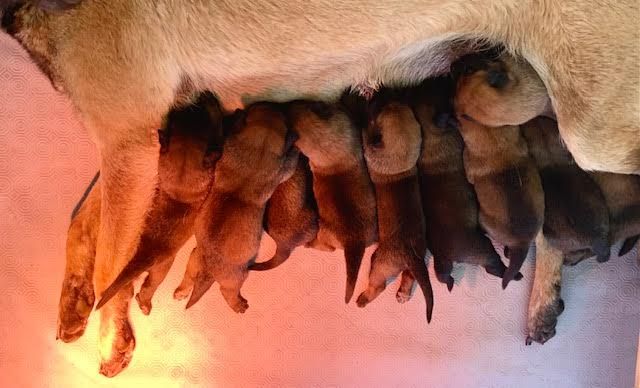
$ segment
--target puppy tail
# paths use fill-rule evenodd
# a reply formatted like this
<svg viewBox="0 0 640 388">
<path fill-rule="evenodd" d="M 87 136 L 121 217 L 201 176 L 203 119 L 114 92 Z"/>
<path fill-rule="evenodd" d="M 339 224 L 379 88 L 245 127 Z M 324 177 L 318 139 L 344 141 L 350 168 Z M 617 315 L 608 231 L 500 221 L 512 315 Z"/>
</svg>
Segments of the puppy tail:
<svg viewBox="0 0 640 388">
<path fill-rule="evenodd" d="M 214 284 L 215 280 L 212 276 L 207 275 L 207 271 L 200 271 L 195 278 L 192 292 L 190 298 L 187 303 L 185 309 L 188 309 L 198 302 L 201 298 L 211 287 Z"/>
<path fill-rule="evenodd" d="M 102 294 L 101 298 L 96 306 L 96 310 L 99 309 L 111 299 L 121 288 L 130 283 L 141 274 L 153 266 L 160 259 L 156 256 L 144 255 L 136 255 L 123 269 L 112 283 Z"/>
<path fill-rule="evenodd" d="M 426 313 L 427 323 L 431 322 L 434 304 L 434 299 L 432 287 L 426 265 L 424 261 L 424 258 L 416 256 L 412 256 L 407 264 L 412 275 L 413 275 L 421 289 L 426 301 Z"/>
<path fill-rule="evenodd" d="M 529 244 L 528 244 L 511 247 L 505 246 L 504 250 L 504 254 L 509 260 L 509 265 L 503 275 L 502 280 L 502 288 L 505 290 L 510 281 L 514 280 L 518 277 L 519 271 L 523 264 L 528 254 L 529 250 Z"/>
<path fill-rule="evenodd" d="M 365 245 L 360 242 L 355 243 L 350 243 L 346 244 L 344 252 L 346 265 L 347 277 L 346 284 L 345 303 L 349 303 L 353 295 L 358 275 L 365 249 Z"/>
<path fill-rule="evenodd" d="M 257 263 L 252 264 L 248 269 L 252 271 L 264 271 L 276 268 L 282 264 L 290 257 L 292 250 L 287 247 L 286 249 L 279 244 L 273 257 L 267 261 L 263 262 Z"/>
<path fill-rule="evenodd" d="M 636 244 L 640 238 L 640 235 L 635 235 L 624 240 L 624 242 L 618 253 L 618 257 L 623 256 L 630 252 Z"/>
</svg>

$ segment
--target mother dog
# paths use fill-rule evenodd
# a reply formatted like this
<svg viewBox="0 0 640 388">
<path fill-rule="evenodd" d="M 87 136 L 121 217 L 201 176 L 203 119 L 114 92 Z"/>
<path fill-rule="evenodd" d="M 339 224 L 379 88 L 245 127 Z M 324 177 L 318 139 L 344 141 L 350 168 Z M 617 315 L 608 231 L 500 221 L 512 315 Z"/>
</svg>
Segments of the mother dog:
<svg viewBox="0 0 640 388">
<path fill-rule="evenodd" d="M 182 103 L 199 90 L 213 90 L 227 110 L 258 100 L 283 101 L 302 98 L 333 99 L 347 87 L 374 89 L 380 84 L 404 86 L 447 71 L 451 61 L 469 48 L 464 42 L 483 41 L 502 44 L 531 63 L 547 87 L 564 142 L 582 168 L 640 174 L 640 139 L 639 4 L 637 0 L 613 0 L 593 2 L 588 0 L 501 0 L 485 1 L 453 0 L 238 0 L 199 1 L 151 0 L 84 0 L 68 11 L 48 13 L 37 7 L 14 0 L 3 16 L 3 27 L 23 44 L 44 72 L 70 97 L 99 149 L 103 187 L 101 223 L 99 232 L 94 280 L 99 295 L 132 256 L 155 185 L 158 146 L 154 136 L 162 118 L 171 106 Z M 101 310 L 100 346 L 103 366 L 118 373 L 133 350 L 134 339 L 128 320 L 128 305 L 132 289 L 124 289 Z"/>
</svg>

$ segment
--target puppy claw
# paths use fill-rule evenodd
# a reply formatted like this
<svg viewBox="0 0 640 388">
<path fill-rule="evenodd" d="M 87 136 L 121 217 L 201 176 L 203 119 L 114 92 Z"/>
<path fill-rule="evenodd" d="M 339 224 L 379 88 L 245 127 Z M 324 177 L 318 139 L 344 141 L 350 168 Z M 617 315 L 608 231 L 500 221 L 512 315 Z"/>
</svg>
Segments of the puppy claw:
<svg viewBox="0 0 640 388">
<path fill-rule="evenodd" d="M 398 303 L 403 304 L 407 302 L 411 299 L 411 293 L 402 292 L 399 290 L 396 294 L 396 299 Z"/>
<path fill-rule="evenodd" d="M 531 340 L 533 339 L 529 336 L 528 335 L 525 341 L 525 345 L 528 346 L 532 345 L 533 340 Z"/>
<path fill-rule="evenodd" d="M 249 307 L 248 301 L 244 298 L 240 296 L 238 302 L 231 306 L 233 310 L 237 313 L 244 314 Z"/>
<path fill-rule="evenodd" d="M 191 289 L 192 288 L 179 286 L 179 287 L 174 290 L 173 296 L 174 300 L 181 301 L 185 299 L 190 296 L 191 290 Z"/>
<path fill-rule="evenodd" d="M 370 302 L 365 293 L 361 293 L 363 294 L 360 294 L 356 301 L 356 303 L 359 308 L 363 308 Z M 400 294 L 395 295 L 400 303 L 404 303 L 405 302 L 401 302 L 399 296 Z M 407 298 L 405 301 L 408 300 Z"/>
</svg>

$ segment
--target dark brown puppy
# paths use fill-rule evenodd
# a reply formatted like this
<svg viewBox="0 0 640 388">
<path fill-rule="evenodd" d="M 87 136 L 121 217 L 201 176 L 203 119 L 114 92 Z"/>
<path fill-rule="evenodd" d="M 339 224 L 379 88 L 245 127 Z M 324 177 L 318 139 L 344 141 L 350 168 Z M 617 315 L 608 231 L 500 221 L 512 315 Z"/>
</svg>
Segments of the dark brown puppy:
<svg viewBox="0 0 640 388">
<path fill-rule="evenodd" d="M 418 163 L 418 167 L 421 184 L 422 203 L 426 224 L 427 245 L 434 257 L 434 266 L 438 280 L 445 283 L 450 291 L 455 283 L 451 273 L 454 261 L 483 266 L 489 274 L 502 277 L 506 268 L 490 241 L 480 228 L 478 217 L 478 205 L 473 187 L 467 180 L 464 169 L 463 156 L 464 143 L 455 123 L 450 122 L 452 110 L 451 102 L 454 86 L 450 78 L 440 78 L 428 81 L 415 90 L 412 101 L 414 111 L 422 129 L 422 149 Z M 514 279 L 520 279 L 522 275 L 518 273 Z"/>
<path fill-rule="evenodd" d="M 348 303 L 352 297 L 365 248 L 377 240 L 376 202 L 373 188 L 363 156 L 361 133 L 343 108 L 335 104 L 306 101 L 290 102 L 289 114 L 292 125 L 299 137 L 296 146 L 308 157 L 313 177 L 313 191 L 318 204 L 319 228 L 317 239 L 308 245 L 315 248 L 331 251 L 337 249 L 344 249 L 347 272 L 345 302 Z"/>
<path fill-rule="evenodd" d="M 584 171 L 577 166 L 569 153 L 561 142 L 556 122 L 548 118 L 538 117 L 521 126 L 521 131 L 527 142 L 530 154 L 536 162 L 542 182 L 545 198 L 544 224 L 543 229 L 545 237 L 552 246 L 564 253 L 564 264 L 574 265 L 582 259 L 595 256 L 601 261 L 606 261 L 610 254 L 609 231 L 609 214 L 604 196 L 595 181 Z"/>
<path fill-rule="evenodd" d="M 243 313 L 248 307 L 247 300 L 239 293 L 248 273 L 248 267 L 253 264 L 259 247 L 266 203 L 278 186 L 292 176 L 298 163 L 298 151 L 293 145 L 296 139 L 288 129 L 284 112 L 278 104 L 258 103 L 236 114 L 225 141 L 224 151 L 216 167 L 214 181 L 196 222 L 195 232 L 197 245 L 192 253 L 184 280 L 173 295 L 179 298 L 185 296 L 192 290 L 187 309 L 195 304 L 216 280 L 220 285 L 220 290 L 228 305 L 236 312 Z"/>
<path fill-rule="evenodd" d="M 318 230 L 318 212 L 313 190 L 312 176 L 308 160 L 304 155 L 300 155 L 297 167 L 292 177 L 278 186 L 267 203 L 265 212 L 264 229 L 274 240 L 277 246 L 276 252 L 270 260 L 250 266 L 249 270 L 262 271 L 272 269 L 278 266 L 288 259 L 294 249 L 299 246 L 307 244 L 316 238 Z"/>
<path fill-rule="evenodd" d="M 504 251 L 506 257 L 510 259 L 509 265 L 503 276 L 502 285 L 504 289 L 514 279 L 527 256 L 530 246 L 542 226 L 544 218 L 544 195 L 539 174 L 533 161 L 529 156 L 527 147 L 518 126 L 488 127 L 469 119 L 461 118 L 459 126 L 465 145 L 463 157 L 467 179 L 474 187 L 479 204 L 479 222 L 483 229 L 492 237 L 505 246 Z"/>
<path fill-rule="evenodd" d="M 425 224 L 422 208 L 419 183 L 416 164 L 421 150 L 421 134 L 420 127 L 410 107 L 388 90 L 382 90 L 371 102 L 370 107 L 369 124 L 363 134 L 364 152 L 369 172 L 375 189 L 378 219 L 379 244 L 372 256 L 368 287 L 357 299 L 358 307 L 364 307 L 378 296 L 386 287 L 388 281 L 404 272 L 402 280 L 416 279 L 425 297 L 427 322 L 431 320 L 433 308 L 433 293 L 425 261 L 426 250 Z M 399 288 L 397 295 L 398 301 L 402 302 L 409 299 L 413 281 L 410 286 Z"/>
<path fill-rule="evenodd" d="M 629 252 L 637 242 L 640 236 L 640 176 L 597 172 L 589 173 L 599 186 L 605 198 L 609 212 L 610 220 L 610 240 L 612 244 L 624 239 L 623 245 L 617 255 L 622 256 Z"/>
<path fill-rule="evenodd" d="M 104 293 L 96 308 L 101 307 L 121 289 L 145 271 L 150 271 L 137 298 L 142 312 L 148 314 L 151 309 L 151 298 L 159 285 L 164 279 L 178 251 L 193 234 L 195 220 L 211 186 L 214 177 L 215 165 L 221 154 L 223 141 L 222 120 L 222 113 L 217 101 L 211 93 L 204 93 L 195 105 L 170 113 L 167 118 L 166 128 L 159 132 L 161 145 L 158 169 L 158 186 L 152 208 L 147 216 L 145 227 L 135 255 Z"/>
</svg>

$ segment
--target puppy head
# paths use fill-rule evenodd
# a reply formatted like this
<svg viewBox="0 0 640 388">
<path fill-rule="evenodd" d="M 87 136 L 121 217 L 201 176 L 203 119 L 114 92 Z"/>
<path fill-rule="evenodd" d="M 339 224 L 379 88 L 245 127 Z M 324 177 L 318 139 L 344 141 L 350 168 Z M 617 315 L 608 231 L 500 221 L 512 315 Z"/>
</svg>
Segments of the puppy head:
<svg viewBox="0 0 640 388">
<path fill-rule="evenodd" d="M 411 170 L 416 164 L 420 153 L 421 143 L 421 129 L 410 107 L 400 102 L 392 101 L 375 109 L 370 117 L 369 123 L 363 134 L 364 153 L 367 164 L 372 175 L 395 175 Z"/>
<path fill-rule="evenodd" d="M 457 73 L 457 85 L 455 99 L 455 109 L 459 116 L 468 117 L 485 125 L 495 127 L 507 125 L 520 125 L 545 112 L 549 98 L 545 86 L 535 71 L 526 61 L 503 55 L 497 59 L 482 61 L 476 61 L 465 71 Z"/>
<path fill-rule="evenodd" d="M 544 117 L 538 117 L 521 126 L 522 133 L 527 142 L 530 155 L 534 158 L 539 168 L 543 168 L 555 165 L 565 165 L 574 163 L 569 151 L 564 147 L 555 121 Z"/>
<path fill-rule="evenodd" d="M 298 152 L 294 145 L 297 136 L 288 129 L 285 113 L 280 105 L 272 103 L 258 103 L 251 106 L 245 111 L 237 111 L 225 124 L 226 137 L 224 152 L 216 167 L 214 184 L 217 189 L 226 192 L 231 192 L 245 200 L 261 204 L 265 203 L 279 184 L 289 178 L 295 170 L 298 158 Z"/>
<path fill-rule="evenodd" d="M 185 202 L 192 202 L 202 199 L 213 178 L 216 163 L 221 155 L 223 143 L 222 120 L 222 112 L 216 99 L 209 93 L 203 93 L 194 104 L 180 109 L 174 109 L 166 116 L 164 128 L 159 131 L 160 151 L 158 170 L 159 184 L 160 188 L 173 198 Z"/>
<path fill-rule="evenodd" d="M 336 104 L 332 104 L 316 101 L 294 101 L 288 105 L 288 113 L 291 125 L 299 137 L 295 145 L 308 157 L 312 169 L 316 170 L 320 169 L 329 172 L 339 172 L 352 168 L 362 162 L 362 149 L 360 131 L 344 109 Z"/>
</svg>

